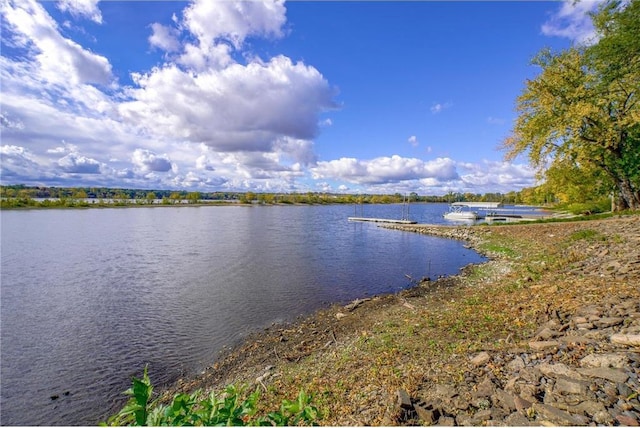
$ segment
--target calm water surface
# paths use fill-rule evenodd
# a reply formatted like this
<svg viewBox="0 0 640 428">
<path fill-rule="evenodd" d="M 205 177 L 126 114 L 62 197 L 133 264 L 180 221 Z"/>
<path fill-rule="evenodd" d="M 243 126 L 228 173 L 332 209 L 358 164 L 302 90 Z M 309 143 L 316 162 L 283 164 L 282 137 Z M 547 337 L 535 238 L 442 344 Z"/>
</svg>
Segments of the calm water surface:
<svg viewBox="0 0 640 428">
<path fill-rule="evenodd" d="M 455 274 L 462 266 L 484 260 L 458 242 L 379 228 L 376 224 L 347 222 L 347 217 L 355 214 L 376 217 L 401 218 L 402 205 L 365 206 L 362 211 L 351 206 L 206 207 L 1 211 L 1 324 L 1 425 L 95 425 L 121 406 L 132 375 L 139 375 L 147 363 L 154 385 L 168 384 L 183 375 L 194 374 L 212 364 L 222 347 L 237 344 L 250 333 L 276 322 L 288 321 L 334 302 L 347 302 L 360 297 L 397 291 L 410 285 L 405 275 L 419 277 Z M 412 204 L 410 216 L 419 222 L 439 223 L 447 205 Z"/>
</svg>

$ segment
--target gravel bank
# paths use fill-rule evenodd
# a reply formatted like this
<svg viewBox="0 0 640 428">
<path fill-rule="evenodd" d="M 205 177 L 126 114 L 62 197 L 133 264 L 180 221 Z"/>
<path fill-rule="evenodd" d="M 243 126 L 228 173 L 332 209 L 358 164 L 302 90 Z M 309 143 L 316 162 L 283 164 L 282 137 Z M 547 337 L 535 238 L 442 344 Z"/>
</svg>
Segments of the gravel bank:
<svg viewBox="0 0 640 428">
<path fill-rule="evenodd" d="M 571 236 L 574 244 L 561 250 L 563 268 L 531 289 L 557 294 L 563 285 L 570 284 L 582 295 L 579 300 L 568 295 L 544 300 L 547 307 L 536 319 L 537 330 L 531 337 L 500 350 L 491 350 L 470 354 L 461 363 L 463 378 L 460 382 L 441 383 L 437 376 L 426 379 L 412 397 L 404 390 L 398 390 L 398 409 L 394 422 L 417 424 L 512 426 L 547 425 L 579 426 L 586 425 L 640 425 L 640 403 L 637 398 L 640 391 L 640 300 L 637 293 L 640 288 L 640 220 L 636 217 L 585 223 L 527 226 L 532 244 L 542 236 L 554 241 L 557 235 Z M 466 240 L 476 246 L 480 245 L 483 233 L 508 233 L 514 230 L 485 230 L 479 233 L 469 228 L 444 229 L 421 225 L 411 231 Z M 520 225 L 518 232 L 523 235 L 524 230 Z"/>
</svg>

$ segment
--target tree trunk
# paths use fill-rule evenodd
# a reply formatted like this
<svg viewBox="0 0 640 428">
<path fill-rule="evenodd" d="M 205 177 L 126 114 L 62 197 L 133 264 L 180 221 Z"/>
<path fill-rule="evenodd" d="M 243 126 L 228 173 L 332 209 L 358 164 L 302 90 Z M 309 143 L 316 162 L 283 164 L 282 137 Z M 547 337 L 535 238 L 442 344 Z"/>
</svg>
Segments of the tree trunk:
<svg viewBox="0 0 640 428">
<path fill-rule="evenodd" d="M 639 210 L 640 208 L 640 196 L 638 192 L 634 190 L 632 185 L 628 179 L 622 179 L 617 181 L 617 185 L 619 192 L 619 202 L 616 207 L 616 211 L 626 210 L 624 209 Z"/>
</svg>

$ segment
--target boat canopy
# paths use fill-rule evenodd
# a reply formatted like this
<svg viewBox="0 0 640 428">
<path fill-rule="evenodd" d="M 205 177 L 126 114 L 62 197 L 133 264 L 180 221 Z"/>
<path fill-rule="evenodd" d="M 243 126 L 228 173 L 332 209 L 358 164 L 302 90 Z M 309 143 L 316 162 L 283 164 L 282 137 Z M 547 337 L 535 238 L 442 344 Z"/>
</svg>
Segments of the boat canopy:
<svg viewBox="0 0 640 428">
<path fill-rule="evenodd" d="M 454 202 L 450 205 L 453 206 L 467 207 L 481 209 L 494 209 L 502 207 L 504 205 L 500 202 Z"/>
</svg>

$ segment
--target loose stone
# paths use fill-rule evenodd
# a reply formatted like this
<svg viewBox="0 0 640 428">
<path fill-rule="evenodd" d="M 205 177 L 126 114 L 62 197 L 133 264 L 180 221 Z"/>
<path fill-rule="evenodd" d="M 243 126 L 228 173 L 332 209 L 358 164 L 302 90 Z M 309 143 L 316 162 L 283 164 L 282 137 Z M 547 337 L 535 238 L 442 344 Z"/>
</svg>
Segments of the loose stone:
<svg viewBox="0 0 640 428">
<path fill-rule="evenodd" d="M 590 354 L 583 358 L 580 362 L 581 366 L 586 367 L 591 367 L 595 368 L 602 367 L 607 367 L 622 368 L 628 365 L 629 358 L 624 354 Z"/>
<path fill-rule="evenodd" d="M 529 346 L 532 350 L 539 351 L 543 351 L 556 348 L 559 346 L 559 342 L 555 341 L 536 341 L 532 342 L 529 342 Z"/>
<path fill-rule="evenodd" d="M 610 342 L 629 346 L 640 346 L 640 334 L 635 335 L 627 334 L 613 334 L 610 338 Z"/>
<path fill-rule="evenodd" d="M 491 359 L 490 355 L 486 352 L 481 352 L 481 353 L 477 355 L 473 358 L 470 360 L 471 364 L 477 367 L 484 365 L 490 361 Z"/>
<path fill-rule="evenodd" d="M 624 372 L 620 370 L 607 368 L 583 368 L 581 369 L 577 369 L 579 373 L 586 376 L 600 378 L 609 380 L 613 382 L 620 383 L 625 382 L 630 376 Z"/>
</svg>

